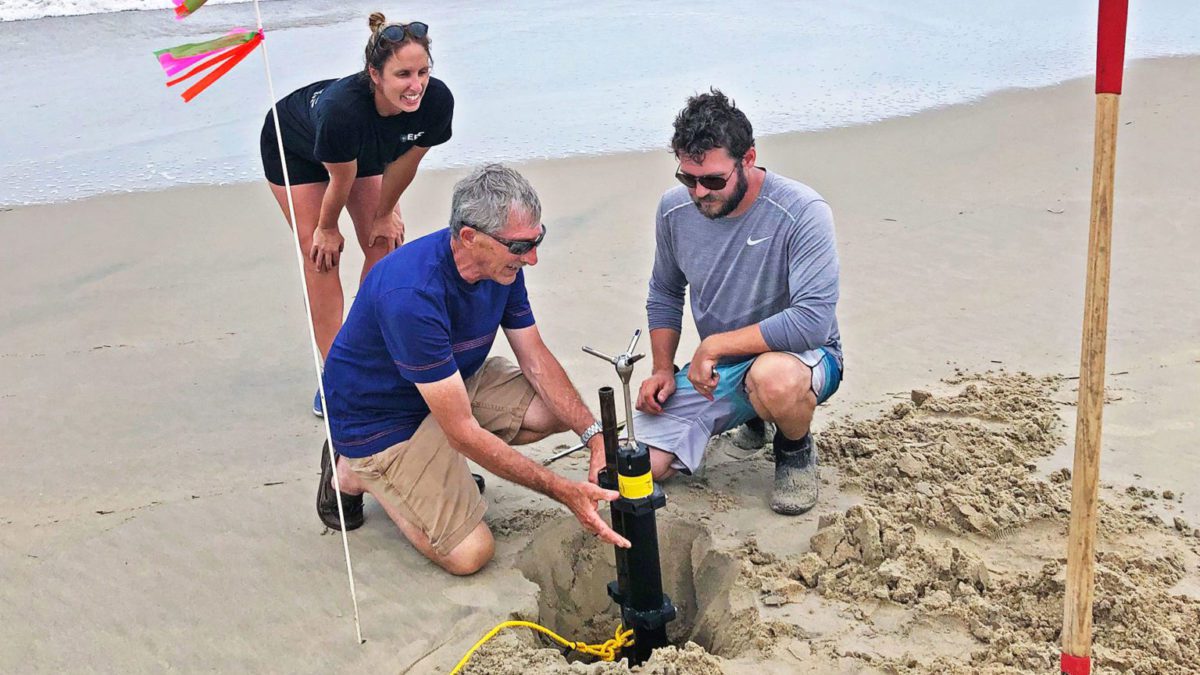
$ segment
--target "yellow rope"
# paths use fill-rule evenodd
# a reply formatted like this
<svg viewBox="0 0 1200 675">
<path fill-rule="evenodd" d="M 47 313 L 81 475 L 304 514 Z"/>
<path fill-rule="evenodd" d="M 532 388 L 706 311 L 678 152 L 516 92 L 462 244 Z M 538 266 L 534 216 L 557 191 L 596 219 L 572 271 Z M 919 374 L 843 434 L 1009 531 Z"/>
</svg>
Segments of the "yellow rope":
<svg viewBox="0 0 1200 675">
<path fill-rule="evenodd" d="M 612 638 L 600 644 L 590 645 L 583 642 L 573 642 L 565 639 L 549 629 L 535 623 L 524 621 L 506 621 L 497 625 L 472 646 L 451 672 L 451 675 L 457 675 L 465 666 L 473 654 L 484 644 L 506 627 L 526 627 L 541 632 L 568 649 L 597 657 L 604 661 L 614 661 L 619 651 L 623 648 L 633 644 L 633 630 L 624 630 L 619 624 Z"/>
</svg>

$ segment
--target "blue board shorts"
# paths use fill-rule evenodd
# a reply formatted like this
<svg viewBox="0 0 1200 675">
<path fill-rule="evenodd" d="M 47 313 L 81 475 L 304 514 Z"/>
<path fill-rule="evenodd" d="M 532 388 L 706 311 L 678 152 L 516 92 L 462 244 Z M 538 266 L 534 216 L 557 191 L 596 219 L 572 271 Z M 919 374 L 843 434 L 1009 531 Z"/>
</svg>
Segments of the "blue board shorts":
<svg viewBox="0 0 1200 675">
<path fill-rule="evenodd" d="M 641 443 L 675 454 L 677 458 L 672 467 L 689 475 L 701 466 L 706 446 L 711 437 L 734 428 L 757 416 L 744 386 L 744 379 L 755 359 L 737 363 L 717 366 L 719 380 L 711 402 L 697 391 L 687 377 L 687 365 L 675 375 L 676 390 L 663 407 L 663 413 L 658 415 L 634 412 L 635 438 Z M 810 368 L 812 386 L 818 405 L 829 399 L 839 388 L 842 377 L 842 368 L 835 356 L 824 347 L 799 353 L 789 352 Z"/>
</svg>

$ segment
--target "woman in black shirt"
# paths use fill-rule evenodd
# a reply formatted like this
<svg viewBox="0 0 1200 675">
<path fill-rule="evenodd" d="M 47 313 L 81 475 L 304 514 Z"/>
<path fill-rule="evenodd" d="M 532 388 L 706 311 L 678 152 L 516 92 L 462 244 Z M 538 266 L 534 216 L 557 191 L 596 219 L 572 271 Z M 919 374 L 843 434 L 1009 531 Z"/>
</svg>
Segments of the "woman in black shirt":
<svg viewBox="0 0 1200 675">
<path fill-rule="evenodd" d="M 430 147 L 446 142 L 452 134 L 453 96 L 443 82 L 430 76 L 432 60 L 426 23 L 388 24 L 380 12 L 369 17 L 372 34 L 366 46 L 364 71 L 336 80 L 323 80 L 297 90 L 278 102 L 279 123 L 302 251 L 308 256 L 305 274 L 317 344 L 323 360 L 342 322 L 344 301 L 337 265 L 345 242 L 337 226 L 342 209 L 349 211 L 365 260 L 360 280 L 378 260 L 404 242 L 404 224 L 397 202 L 414 177 L 421 160 Z M 259 141 L 266 177 L 286 219 L 289 215 L 287 193 L 272 112 L 268 112 Z M 314 400 L 314 414 L 322 415 L 319 397 Z"/>
</svg>

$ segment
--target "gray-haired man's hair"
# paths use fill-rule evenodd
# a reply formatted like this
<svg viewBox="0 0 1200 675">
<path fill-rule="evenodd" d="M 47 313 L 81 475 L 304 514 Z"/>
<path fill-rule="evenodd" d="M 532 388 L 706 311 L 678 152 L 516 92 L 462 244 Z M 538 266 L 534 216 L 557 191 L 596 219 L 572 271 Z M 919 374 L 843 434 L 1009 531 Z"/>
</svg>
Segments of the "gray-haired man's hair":
<svg viewBox="0 0 1200 675">
<path fill-rule="evenodd" d="M 529 182 L 516 171 L 501 164 L 493 163 L 480 167 L 456 183 L 453 193 L 449 228 L 456 239 L 462 228 L 468 226 L 489 234 L 497 234 L 507 225 L 510 209 L 515 208 L 528 212 L 534 224 L 541 221 L 541 205 L 537 193 Z"/>
</svg>

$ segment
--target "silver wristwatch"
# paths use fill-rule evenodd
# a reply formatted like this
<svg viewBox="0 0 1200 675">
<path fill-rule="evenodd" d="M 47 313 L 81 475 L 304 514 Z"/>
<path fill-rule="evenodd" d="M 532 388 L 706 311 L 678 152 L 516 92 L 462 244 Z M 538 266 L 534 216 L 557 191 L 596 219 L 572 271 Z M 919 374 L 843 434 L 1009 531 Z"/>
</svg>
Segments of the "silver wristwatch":
<svg viewBox="0 0 1200 675">
<path fill-rule="evenodd" d="M 580 435 L 581 444 L 586 445 L 594 436 L 602 431 L 602 424 L 600 421 L 596 421 Z"/>
</svg>

